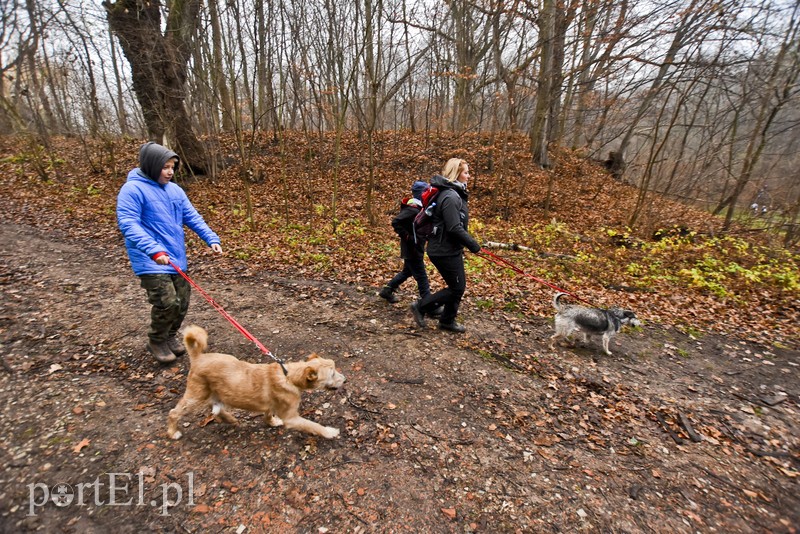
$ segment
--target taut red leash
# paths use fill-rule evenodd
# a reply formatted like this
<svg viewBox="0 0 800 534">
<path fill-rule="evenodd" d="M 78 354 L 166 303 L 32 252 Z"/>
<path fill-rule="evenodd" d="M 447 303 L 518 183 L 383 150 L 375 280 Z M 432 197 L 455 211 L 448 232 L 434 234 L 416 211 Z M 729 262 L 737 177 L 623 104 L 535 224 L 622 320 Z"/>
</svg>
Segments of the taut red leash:
<svg viewBox="0 0 800 534">
<path fill-rule="evenodd" d="M 169 265 L 173 267 L 194 289 L 204 297 L 206 301 L 226 319 L 249 340 L 251 341 L 265 354 L 280 365 L 284 375 L 289 375 L 283 361 L 272 354 L 270 350 L 266 347 L 234 318 L 204 290 L 186 274 L 183 270 L 170 260 Z"/>
<path fill-rule="evenodd" d="M 579 301 L 592 306 L 592 304 L 575 294 L 559 287 L 553 284 L 526 272 L 521 269 L 507 260 L 485 249 L 481 249 L 477 254 L 477 255 L 502 266 L 507 267 L 517 273 L 528 277 L 559 292 L 569 295 Z"/>
</svg>

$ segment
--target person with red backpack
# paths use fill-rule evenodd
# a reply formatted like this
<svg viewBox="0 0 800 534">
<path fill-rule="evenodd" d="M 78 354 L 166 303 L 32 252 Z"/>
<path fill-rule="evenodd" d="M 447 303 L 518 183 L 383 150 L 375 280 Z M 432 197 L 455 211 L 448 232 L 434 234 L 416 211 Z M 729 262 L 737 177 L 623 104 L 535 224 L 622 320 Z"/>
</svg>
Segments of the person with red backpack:
<svg viewBox="0 0 800 534">
<path fill-rule="evenodd" d="M 465 247 L 475 254 L 481 250 L 479 243 L 467 231 L 469 221 L 467 183 L 470 176 L 468 164 L 463 159 L 451 158 L 445 165 L 441 175 L 434 176 L 431 180 L 431 186 L 438 189 L 433 208 L 426 207 L 431 214 L 433 229 L 427 242 L 427 254 L 446 284 L 445 288 L 419 300 L 411 305 L 411 311 L 417 324 L 421 327 L 426 327 L 425 315 L 430 315 L 437 306 L 445 306 L 438 322 L 440 329 L 463 334 L 466 330 L 464 326 L 456 322 L 459 306 L 466 288 L 466 282 L 463 252 Z"/>
<path fill-rule="evenodd" d="M 403 269 L 394 276 L 379 292 L 379 296 L 390 303 L 396 303 L 399 299 L 393 294 L 407 278 L 413 277 L 417 283 L 419 298 L 427 297 L 430 293 L 430 286 L 424 263 L 424 247 L 417 245 L 413 231 L 413 222 L 422 205 L 421 196 L 429 187 L 428 183 L 423 181 L 415 181 L 411 187 L 412 196 L 403 198 L 400 202 L 400 210 L 390 223 L 400 239 L 400 254 L 403 261 Z"/>
</svg>

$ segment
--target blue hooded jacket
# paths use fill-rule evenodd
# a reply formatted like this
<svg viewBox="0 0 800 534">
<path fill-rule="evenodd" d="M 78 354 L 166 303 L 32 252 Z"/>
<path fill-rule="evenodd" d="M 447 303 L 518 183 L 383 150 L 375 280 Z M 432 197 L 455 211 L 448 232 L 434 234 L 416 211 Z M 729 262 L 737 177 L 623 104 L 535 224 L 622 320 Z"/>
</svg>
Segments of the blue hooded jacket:
<svg viewBox="0 0 800 534">
<path fill-rule="evenodd" d="M 125 244 L 133 271 L 137 276 L 145 274 L 177 274 L 170 265 L 159 265 L 151 258 L 157 253 L 166 252 L 172 261 L 183 270 L 187 270 L 184 225 L 193 231 L 210 246 L 221 242 L 217 234 L 212 231 L 191 203 L 183 190 L 172 182 L 162 185 L 157 181 L 167 160 L 174 159 L 179 160 L 177 154 L 156 143 L 149 142 L 142 146 L 139 156 L 139 167 L 131 170 L 117 197 L 117 223 L 125 239 Z"/>
</svg>

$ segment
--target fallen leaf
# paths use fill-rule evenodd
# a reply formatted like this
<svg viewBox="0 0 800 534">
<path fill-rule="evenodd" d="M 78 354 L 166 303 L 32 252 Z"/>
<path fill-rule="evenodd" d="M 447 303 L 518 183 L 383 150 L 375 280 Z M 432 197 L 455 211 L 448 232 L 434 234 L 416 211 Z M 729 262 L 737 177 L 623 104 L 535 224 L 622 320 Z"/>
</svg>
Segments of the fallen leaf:
<svg viewBox="0 0 800 534">
<path fill-rule="evenodd" d="M 441 511 L 448 517 L 452 520 L 456 520 L 456 510 L 453 508 L 442 508 Z"/>
<path fill-rule="evenodd" d="M 208 513 L 210 510 L 209 506 L 204 504 L 198 504 L 200 505 L 196 505 L 192 511 L 196 513 Z"/>
<path fill-rule="evenodd" d="M 795 478 L 799 476 L 800 476 L 800 472 L 794 471 L 780 467 L 779 466 L 779 470 L 785 475 L 791 478 Z"/>
<path fill-rule="evenodd" d="M 154 467 L 144 466 L 139 468 L 139 473 L 144 477 L 144 481 L 151 483 L 155 481 L 155 477 L 156 471 Z"/>
<path fill-rule="evenodd" d="M 682 513 L 695 522 L 700 524 L 704 524 L 704 522 L 701 517 L 694 513 L 688 510 L 682 510 L 681 513 Z"/>
<path fill-rule="evenodd" d="M 535 438 L 534 439 L 533 443 L 538 446 L 544 446 L 548 447 L 560 441 L 557 437 L 547 434 L 543 434 L 545 435 L 540 435 Z"/>
<path fill-rule="evenodd" d="M 61 365 L 57 364 L 52 364 L 49 369 L 49 374 L 51 374 L 64 368 Z"/>
<path fill-rule="evenodd" d="M 86 447 L 90 444 L 90 440 L 86 438 L 82 440 L 73 448 L 73 452 L 78 453 L 80 453 L 82 449 Z"/>
</svg>

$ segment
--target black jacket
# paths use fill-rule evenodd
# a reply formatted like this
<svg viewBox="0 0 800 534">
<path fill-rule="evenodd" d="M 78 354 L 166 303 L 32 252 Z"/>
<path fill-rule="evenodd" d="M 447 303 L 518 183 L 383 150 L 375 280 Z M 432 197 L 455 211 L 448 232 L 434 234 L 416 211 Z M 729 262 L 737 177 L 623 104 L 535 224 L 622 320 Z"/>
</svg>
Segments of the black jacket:
<svg viewBox="0 0 800 534">
<path fill-rule="evenodd" d="M 422 247 L 418 247 L 415 242 L 413 231 L 413 222 L 421 207 L 409 202 L 414 199 L 407 197 L 400 202 L 400 211 L 394 218 L 391 223 L 394 230 L 400 238 L 400 256 L 404 259 L 416 259 L 422 256 Z"/>
<path fill-rule="evenodd" d="M 451 182 L 440 175 L 435 175 L 430 182 L 431 186 L 439 188 L 439 193 L 435 200 L 437 205 L 433 213 L 434 223 L 437 229 L 435 235 L 430 238 L 427 247 L 428 256 L 451 256 L 461 254 L 465 247 L 472 252 L 478 252 L 481 248 L 477 241 L 468 233 L 469 214 L 468 209 L 468 193 L 464 185 L 459 182 Z"/>
</svg>

